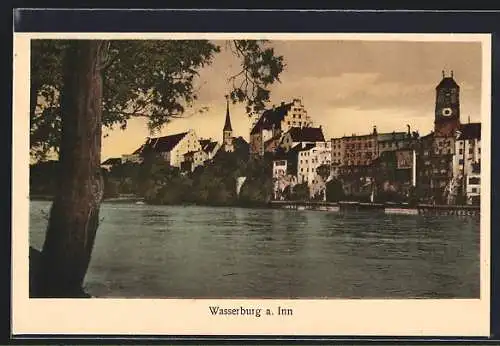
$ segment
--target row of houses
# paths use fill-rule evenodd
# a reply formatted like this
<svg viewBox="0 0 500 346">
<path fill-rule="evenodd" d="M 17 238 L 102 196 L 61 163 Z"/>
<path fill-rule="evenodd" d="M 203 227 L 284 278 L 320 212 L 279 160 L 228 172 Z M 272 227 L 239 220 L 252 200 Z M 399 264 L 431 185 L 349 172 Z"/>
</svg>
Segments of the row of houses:
<svg viewBox="0 0 500 346">
<path fill-rule="evenodd" d="M 207 139 L 199 139 L 194 130 L 168 136 L 146 139 L 145 143 L 130 155 L 110 159 L 102 164 L 106 167 L 125 162 L 140 162 L 149 154 L 160 156 L 173 167 L 177 167 L 184 171 L 191 171 L 213 159 L 219 151 L 232 152 L 238 148 L 252 157 L 272 156 L 273 164 L 272 174 L 275 185 L 275 199 L 284 198 L 284 190 L 304 182 L 309 188 L 310 197 L 325 196 L 326 184 L 329 180 L 336 179 L 341 180 L 346 195 L 367 194 L 375 190 L 394 191 L 407 196 L 413 190 L 418 190 L 421 198 L 430 202 L 454 203 L 459 196 L 464 196 L 468 203 L 478 203 L 480 194 L 481 123 L 462 123 L 460 119 L 459 87 L 452 75 L 448 76 L 444 73 L 436 88 L 434 128 L 428 135 L 422 136 L 407 124 L 406 131 L 378 132 L 375 125 L 368 133 L 326 139 L 321 126 L 315 126 L 301 99 L 297 98 L 266 110 L 253 120 L 248 143 L 241 137 L 234 137 L 227 103 L 222 143 Z"/>
<path fill-rule="evenodd" d="M 408 125 L 406 131 L 379 133 L 375 125 L 369 133 L 346 136 L 325 140 L 321 126 L 315 127 L 301 100 L 297 99 L 265 111 L 255 123 L 250 134 L 250 154 L 256 156 L 273 155 L 273 178 L 275 182 L 275 198 L 284 198 L 283 192 L 288 188 L 300 183 L 307 183 L 311 197 L 325 194 L 325 183 L 335 177 L 343 182 L 344 192 L 349 195 L 368 193 L 374 189 L 395 190 L 404 195 L 409 195 L 411 190 L 417 189 L 421 199 L 428 202 L 455 203 L 460 196 L 466 198 L 466 203 L 479 203 L 480 191 L 481 134 L 481 123 L 460 122 L 459 87 L 452 75 L 446 76 L 443 71 L 443 77 L 436 87 L 434 126 L 432 133 L 422 137 Z M 321 166 L 327 167 L 328 174 L 317 171 Z"/>
<path fill-rule="evenodd" d="M 159 137 L 151 138 L 147 137 L 145 143 L 131 154 L 126 154 L 119 158 L 110 158 L 103 162 L 101 166 L 105 169 L 109 170 L 116 165 L 126 163 L 139 163 L 143 162 L 145 158 L 153 156 L 163 160 L 173 167 L 179 168 L 182 172 L 190 172 L 195 171 L 196 167 L 204 165 L 208 162 L 212 161 L 221 150 L 227 152 L 233 152 L 236 148 L 248 152 L 248 144 L 244 138 L 240 137 L 234 137 L 231 122 L 229 110 L 229 102 L 227 102 L 226 116 L 223 131 L 223 142 L 220 143 L 211 139 L 207 139 L 199 138 L 194 130 L 190 129 L 185 132 Z"/>
</svg>

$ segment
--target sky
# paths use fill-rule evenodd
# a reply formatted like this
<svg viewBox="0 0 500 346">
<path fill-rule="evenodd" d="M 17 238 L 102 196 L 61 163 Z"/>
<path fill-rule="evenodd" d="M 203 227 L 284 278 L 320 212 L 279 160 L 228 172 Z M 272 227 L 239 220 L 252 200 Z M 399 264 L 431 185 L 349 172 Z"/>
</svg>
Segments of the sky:
<svg viewBox="0 0 500 346">
<path fill-rule="evenodd" d="M 315 126 L 321 125 L 327 139 L 345 135 L 370 133 L 376 124 L 378 132 L 407 131 L 407 125 L 424 136 L 433 129 L 434 114 L 435 88 L 441 79 L 443 69 L 448 75 L 453 69 L 455 79 L 460 87 L 461 121 L 480 121 L 481 79 L 481 44 L 473 42 L 423 42 L 340 40 L 322 41 L 289 41 L 271 41 L 267 44 L 275 49 L 275 53 L 284 57 L 286 66 L 280 77 L 281 83 L 272 84 L 269 107 L 300 97 Z M 221 141 L 226 109 L 226 101 L 224 97 L 230 89 L 228 78 L 240 71 L 240 61 L 226 49 L 224 42 L 216 42 L 222 46 L 222 52 L 216 56 L 213 63 L 202 70 L 198 79 L 199 97 L 185 118 L 173 120 L 154 136 L 173 134 L 193 129 L 199 137 Z M 127 129 L 105 130 L 102 146 L 102 160 L 131 153 L 141 145 L 150 134 L 144 118 L 129 121 Z M 251 125 L 251 121 L 242 104 L 230 104 L 230 112 L 234 136 L 241 136 L 248 140 Z M 196 110 L 207 107 L 209 111 L 196 115 Z"/>
</svg>

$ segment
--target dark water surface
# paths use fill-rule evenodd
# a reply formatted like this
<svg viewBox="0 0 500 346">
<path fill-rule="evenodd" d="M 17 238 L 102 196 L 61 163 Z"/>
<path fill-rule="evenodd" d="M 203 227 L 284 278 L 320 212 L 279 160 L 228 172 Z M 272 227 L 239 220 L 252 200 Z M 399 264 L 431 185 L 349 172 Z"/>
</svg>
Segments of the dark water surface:
<svg viewBox="0 0 500 346">
<path fill-rule="evenodd" d="M 413 297 L 444 298 L 479 298 L 479 218 L 449 216 L 435 217 L 352 212 L 348 213 L 332 212 L 202 207 L 157 206 L 103 203 L 101 210 L 101 221 L 85 286 L 90 294 L 100 297 L 265 298 L 307 298 L 321 297 L 354 298 L 409 298 Z M 37 249 L 42 248 L 50 202 L 31 201 L 30 244 Z"/>
</svg>

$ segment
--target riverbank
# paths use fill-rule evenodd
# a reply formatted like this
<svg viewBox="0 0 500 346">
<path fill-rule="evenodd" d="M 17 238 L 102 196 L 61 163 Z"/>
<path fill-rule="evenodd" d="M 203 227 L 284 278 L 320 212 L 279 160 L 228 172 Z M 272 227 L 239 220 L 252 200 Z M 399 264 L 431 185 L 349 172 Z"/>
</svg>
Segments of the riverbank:
<svg viewBox="0 0 500 346">
<path fill-rule="evenodd" d="M 131 195 L 123 195 L 118 197 L 104 199 L 103 203 L 143 204 L 152 205 L 194 206 L 215 207 L 234 207 L 260 209 L 275 208 L 295 210 L 306 210 L 336 212 L 343 211 L 363 211 L 382 212 L 388 214 L 417 215 L 431 215 L 440 216 L 445 215 L 468 216 L 480 216 L 480 206 L 476 205 L 442 205 L 420 204 L 412 206 L 402 203 L 369 203 L 353 201 L 328 202 L 320 201 L 281 201 L 259 202 L 247 202 L 237 201 L 233 203 L 203 203 L 163 204 L 146 202 L 142 197 Z M 47 196 L 30 196 L 30 200 L 51 201 L 53 197 Z"/>
<path fill-rule="evenodd" d="M 442 205 L 420 204 L 412 206 L 407 204 L 389 203 L 369 203 L 345 201 L 336 202 L 304 201 L 273 201 L 269 203 L 272 208 L 276 208 L 298 210 L 337 211 L 376 211 L 388 214 L 419 215 L 429 215 L 440 216 L 445 215 L 468 216 L 480 216 L 480 206 L 472 205 Z"/>
<path fill-rule="evenodd" d="M 115 203 L 132 204 L 158 206 L 162 205 L 169 206 L 193 206 L 216 207 L 229 207 L 252 208 L 254 209 L 269 208 L 269 202 L 257 202 L 237 201 L 229 203 L 193 203 L 195 202 L 187 203 L 176 203 L 168 204 L 156 203 L 149 201 L 147 201 L 142 197 L 134 195 L 121 195 L 121 196 L 109 198 L 104 198 L 102 202 L 105 203 Z M 52 201 L 54 197 L 50 196 L 35 195 L 30 197 L 30 201 Z"/>
</svg>

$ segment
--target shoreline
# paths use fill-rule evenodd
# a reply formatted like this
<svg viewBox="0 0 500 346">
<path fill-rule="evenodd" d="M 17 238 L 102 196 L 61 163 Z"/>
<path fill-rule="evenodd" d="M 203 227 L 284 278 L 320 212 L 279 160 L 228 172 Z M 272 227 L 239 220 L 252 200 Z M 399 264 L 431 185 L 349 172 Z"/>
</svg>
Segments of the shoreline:
<svg viewBox="0 0 500 346">
<path fill-rule="evenodd" d="M 143 198 L 135 196 L 122 196 L 124 197 L 106 198 L 101 203 L 116 203 L 164 206 L 183 206 L 187 207 L 192 206 L 215 207 L 231 207 L 261 209 L 282 209 L 302 211 L 306 210 L 332 212 L 347 211 L 360 211 L 383 212 L 387 214 L 422 215 L 445 215 L 468 216 L 480 216 L 480 205 L 434 205 L 421 203 L 414 205 L 410 205 L 403 203 L 377 203 L 350 201 L 329 202 L 321 201 L 274 201 L 259 203 L 240 203 L 218 204 L 188 203 L 158 204 L 145 202 Z M 30 201 L 52 201 L 52 196 L 30 196 Z"/>
</svg>

